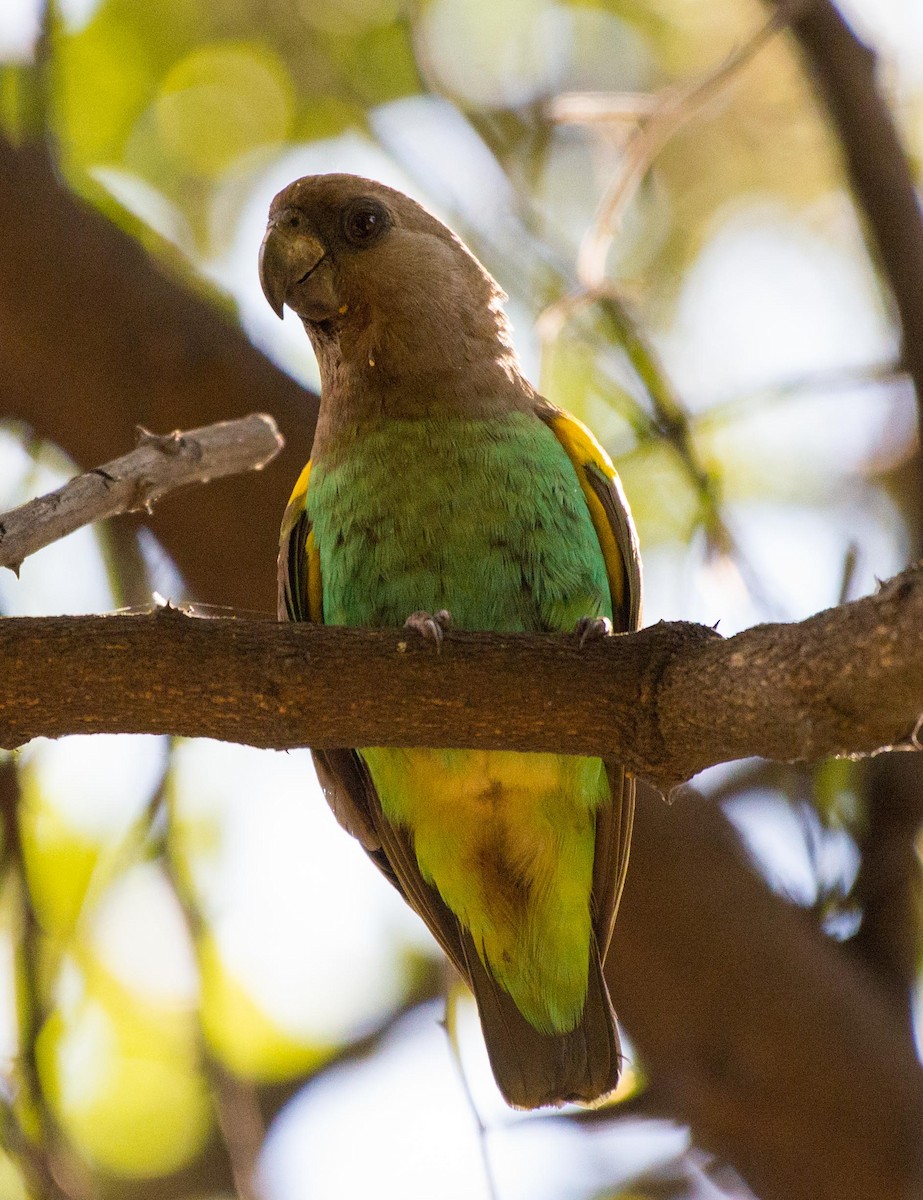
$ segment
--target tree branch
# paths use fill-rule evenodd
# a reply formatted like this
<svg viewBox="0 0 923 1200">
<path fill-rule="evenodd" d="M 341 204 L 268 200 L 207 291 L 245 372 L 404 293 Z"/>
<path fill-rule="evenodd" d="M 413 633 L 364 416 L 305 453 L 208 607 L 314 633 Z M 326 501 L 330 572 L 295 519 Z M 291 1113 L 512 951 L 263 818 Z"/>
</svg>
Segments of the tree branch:
<svg viewBox="0 0 923 1200">
<path fill-rule="evenodd" d="M 819 931 L 805 915 L 771 891 L 749 863 L 731 826 L 718 807 L 687 793 L 669 807 L 641 789 L 630 866 L 606 972 L 616 1009 L 673 1116 L 691 1123 L 697 1142 L 732 1162 L 763 1200 L 915 1200 L 923 1191 L 923 1077 L 909 1033 L 871 977 Z"/>
<path fill-rule="evenodd" d="M 39 735 L 102 732 L 174 733 L 271 747 L 377 745 L 468 747 L 606 754 L 664 790 L 715 763 L 750 755 L 787 761 L 815 759 L 830 754 L 863 754 L 894 745 L 914 746 L 923 704 L 923 564 L 902 573 L 873 595 L 796 623 L 757 626 L 726 640 L 702 625 L 666 623 L 583 647 L 570 635 L 450 633 L 440 654 L 412 631 L 274 624 L 266 620 L 194 619 L 171 607 L 143 616 L 11 618 L 0 621 L 0 745 L 11 748 Z"/>
<path fill-rule="evenodd" d="M 870 47 L 861 42 L 831 0 L 808 0 L 797 8 L 790 24 L 819 94 L 826 107 L 840 143 L 849 184 L 865 223 L 872 256 L 877 260 L 894 297 L 902 331 L 902 362 L 914 383 L 917 399 L 919 427 L 923 434 L 923 292 L 919 286 L 923 273 L 923 219 L 912 174 L 888 105 L 877 85 L 877 56 Z M 783 8 L 790 0 L 766 0 L 771 8 Z M 923 497 L 917 495 L 918 510 L 923 511 Z"/>
<path fill-rule="evenodd" d="M 73 195 L 59 179 L 40 144 L 14 149 L 0 136 L 0 372 L 3 415 L 23 420 L 39 435 L 59 445 L 84 468 L 119 455 L 132 443 L 137 425 L 153 429 L 190 428 L 249 414 L 256 407 L 275 416 L 287 445 L 255 487 L 249 476 L 231 476 L 199 492 L 194 506 L 167 495 L 146 522 L 172 557 L 196 600 L 274 612 L 277 531 L 291 486 L 309 455 L 318 399 L 270 363 L 198 284 L 198 294 L 158 264 L 137 241 Z"/>
<path fill-rule="evenodd" d="M 265 467 L 282 449 L 283 442 L 273 419 L 262 413 L 237 420 L 223 422 L 182 433 L 156 435 L 140 428 L 137 449 L 75 478 L 56 491 L 37 498 L 0 516 L 0 565 L 17 571 L 25 557 L 84 525 L 125 512 L 150 511 L 154 502 L 172 489 Z"/>
<path fill-rule="evenodd" d="M 865 830 L 860 842 L 861 864 L 852 894 L 862 911 L 861 927 L 847 945 L 871 971 L 909 1031 L 912 1027 L 913 988 L 918 974 L 920 938 L 919 920 L 921 892 L 920 862 L 915 843 L 923 808 L 920 762 L 902 755 L 885 755 L 866 765 L 862 778 L 866 809 Z"/>
<path fill-rule="evenodd" d="M 902 362 L 914 385 L 921 444 L 923 435 L 923 219 L 912 171 L 886 98 L 878 86 L 878 61 L 874 50 L 860 40 L 831 0 L 806 0 L 791 22 L 793 33 L 837 135 L 853 197 L 864 220 L 869 249 L 890 288 L 901 326 Z M 923 810 L 923 774 L 917 765 L 883 758 L 869 764 L 864 773 L 867 825 L 862 846 L 862 865 L 854 893 L 863 910 L 863 923 L 851 946 L 873 972 L 906 1022 L 910 1020 L 910 994 L 916 970 L 919 935 L 919 866 L 914 845 Z M 911 546 L 918 555 L 923 549 L 923 463 L 919 451 L 907 468 L 909 496 L 903 497 Z M 766 0 L 777 11 L 786 0 Z"/>
</svg>

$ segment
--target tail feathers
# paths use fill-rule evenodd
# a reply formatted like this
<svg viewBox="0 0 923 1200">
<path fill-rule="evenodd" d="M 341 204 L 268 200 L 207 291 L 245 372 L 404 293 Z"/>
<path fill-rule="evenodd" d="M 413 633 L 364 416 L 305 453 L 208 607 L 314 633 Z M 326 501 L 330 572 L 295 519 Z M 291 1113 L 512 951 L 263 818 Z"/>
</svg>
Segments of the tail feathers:
<svg viewBox="0 0 923 1200">
<path fill-rule="evenodd" d="M 497 1082 L 506 1101 L 515 1108 L 530 1109 L 567 1103 L 594 1104 L 615 1090 L 619 1078 L 621 1054 L 615 1019 L 597 953 L 592 953 L 586 1002 L 580 1021 L 571 1032 L 547 1035 L 536 1030 L 519 1012 L 509 995 L 497 984 L 465 936 L 464 945 L 468 977 L 476 999 L 491 1065 Z"/>
</svg>

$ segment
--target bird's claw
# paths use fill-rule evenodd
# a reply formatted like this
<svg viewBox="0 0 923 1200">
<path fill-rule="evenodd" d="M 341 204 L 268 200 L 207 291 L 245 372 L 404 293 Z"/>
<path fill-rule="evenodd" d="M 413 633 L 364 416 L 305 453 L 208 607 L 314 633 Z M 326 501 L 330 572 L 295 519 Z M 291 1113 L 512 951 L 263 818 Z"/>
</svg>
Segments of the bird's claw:
<svg viewBox="0 0 923 1200">
<path fill-rule="evenodd" d="M 412 613 L 405 621 L 405 627 L 411 628 L 436 645 L 438 652 L 441 648 L 445 632 L 451 628 L 452 618 L 448 610 L 443 609 L 433 614 L 423 610 Z"/>
<path fill-rule="evenodd" d="M 593 641 L 611 635 L 613 631 L 612 621 L 605 617 L 593 617 L 585 616 L 578 620 L 575 627 L 575 632 L 579 639 L 579 644 L 581 648 L 589 641 Z"/>
</svg>

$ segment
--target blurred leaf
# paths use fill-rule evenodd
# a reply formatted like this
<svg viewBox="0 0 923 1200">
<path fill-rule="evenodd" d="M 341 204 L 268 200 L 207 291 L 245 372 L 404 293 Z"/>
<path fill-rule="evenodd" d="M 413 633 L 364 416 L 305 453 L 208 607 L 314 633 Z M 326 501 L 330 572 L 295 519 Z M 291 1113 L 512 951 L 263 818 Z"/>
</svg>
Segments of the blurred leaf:
<svg viewBox="0 0 923 1200">
<path fill-rule="evenodd" d="M 302 0 L 300 10 L 305 20 L 317 30 L 347 34 L 357 34 L 374 27 L 392 23 L 398 16 L 403 0 Z"/>
<path fill-rule="evenodd" d="M 7 1154 L 0 1150 L 0 1200 L 30 1200 L 21 1174 L 17 1166 Z"/>
<path fill-rule="evenodd" d="M 281 144 L 287 135 L 292 120 L 294 100 L 291 84 L 284 63 L 265 45 L 258 43 L 232 43 L 224 42 L 198 48 L 174 65 L 164 80 L 155 104 L 155 126 L 169 161 L 191 174 L 216 179 L 237 159 L 256 148 Z"/>
<path fill-rule="evenodd" d="M 34 788 L 29 771 L 25 770 L 21 774 L 22 798 L 20 808 L 21 833 L 30 893 L 37 918 L 46 932 L 58 936 L 70 934 L 76 925 L 101 853 L 99 844 L 76 833 Z"/>
<path fill-rule="evenodd" d="M 0 130 L 14 144 L 19 145 L 28 138 L 43 134 L 42 121 L 45 115 L 44 106 L 36 96 L 37 85 L 36 70 L 32 64 L 12 63 L 0 65 Z"/>
<path fill-rule="evenodd" d="M 351 128 L 363 128 L 365 124 L 365 111 L 361 105 L 335 96 L 320 96 L 311 98 L 306 105 L 295 127 L 294 136 L 296 140 L 313 141 L 336 136 Z"/>
<path fill-rule="evenodd" d="M 53 63 L 53 96 L 56 130 L 67 161 L 72 167 L 85 168 L 94 163 L 118 160 L 133 123 L 148 101 L 156 81 L 156 66 L 151 57 L 153 43 L 142 37 L 134 22 L 108 20 L 102 13 L 76 36 L 59 33 L 55 40 Z"/>
<path fill-rule="evenodd" d="M 41 1085 L 57 1119 L 82 1155 L 106 1171 L 132 1177 L 171 1173 L 191 1161 L 204 1143 L 211 1126 L 211 1108 L 205 1083 L 199 1071 L 195 1015 L 186 1008 L 145 1004 L 102 967 L 85 956 L 82 967 L 67 964 L 60 1007 L 47 1020 L 36 1043 Z"/>
<path fill-rule="evenodd" d="M 202 983 L 202 1021 L 205 1034 L 212 1051 L 228 1068 L 241 1077 L 264 1082 L 280 1082 L 311 1073 L 330 1057 L 336 1048 L 298 1041 L 285 1034 L 254 1001 L 240 981 L 229 971 L 213 938 L 205 935 L 198 948 Z"/>
<path fill-rule="evenodd" d="M 84 738 L 33 741 L 25 753 L 19 771 L 20 800 L 19 811 L 20 833 L 32 905 L 43 930 L 61 942 L 73 933 L 91 890 L 97 896 L 140 850 L 147 829 L 144 811 L 163 765 L 162 742 L 157 739 L 130 740 L 117 737 L 96 739 Z M 62 772 L 68 760 L 74 764 L 71 778 Z M 115 778 L 110 771 L 121 771 L 125 774 Z M 57 784 L 59 795 L 49 794 Z M 93 772 L 107 772 L 103 779 Z"/>
<path fill-rule="evenodd" d="M 661 442 L 640 446 L 633 452 L 620 458 L 618 468 L 639 532 L 642 544 L 649 547 L 666 542 L 686 543 L 701 519 L 701 507 L 698 495 L 675 451 L 667 444 Z"/>
<path fill-rule="evenodd" d="M 860 767 L 858 763 L 845 758 L 831 759 L 818 763 L 812 770 L 812 793 L 815 806 L 826 825 L 840 826 L 855 831 L 860 818 L 859 775 Z"/>
<path fill-rule="evenodd" d="M 568 325 L 557 336 L 544 343 L 539 384 L 542 394 L 566 409 L 585 423 L 613 454 L 620 456 L 636 445 L 640 437 L 649 436 L 650 422 L 633 395 L 607 372 L 603 353 L 583 329 Z"/>
<path fill-rule="evenodd" d="M 402 23 L 395 23 L 355 35 L 336 33 L 322 33 L 318 40 L 329 59 L 337 68 L 355 100 L 368 106 L 384 103 L 420 91 L 420 82 L 407 27 Z"/>
</svg>

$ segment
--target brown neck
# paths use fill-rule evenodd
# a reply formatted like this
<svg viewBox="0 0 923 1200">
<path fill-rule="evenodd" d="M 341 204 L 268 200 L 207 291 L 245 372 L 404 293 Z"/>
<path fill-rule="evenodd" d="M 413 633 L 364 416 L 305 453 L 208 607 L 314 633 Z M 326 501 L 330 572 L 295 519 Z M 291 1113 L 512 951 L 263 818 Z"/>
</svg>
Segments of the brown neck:
<svg viewBox="0 0 923 1200">
<path fill-rule="evenodd" d="M 322 399 L 312 454 L 313 461 L 338 457 L 365 424 L 385 418 L 395 420 L 490 416 L 511 411 L 526 411 L 535 405 L 535 393 L 521 373 L 501 312 L 486 328 L 454 331 L 432 328 L 427 321 L 402 324 L 392 316 L 387 324 L 387 336 L 376 336 L 375 323 L 322 328 L 305 323 L 320 365 Z"/>
</svg>

